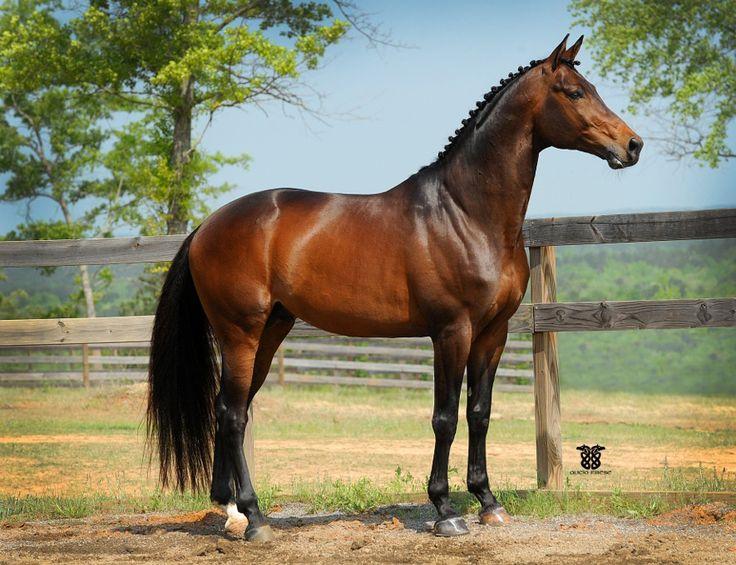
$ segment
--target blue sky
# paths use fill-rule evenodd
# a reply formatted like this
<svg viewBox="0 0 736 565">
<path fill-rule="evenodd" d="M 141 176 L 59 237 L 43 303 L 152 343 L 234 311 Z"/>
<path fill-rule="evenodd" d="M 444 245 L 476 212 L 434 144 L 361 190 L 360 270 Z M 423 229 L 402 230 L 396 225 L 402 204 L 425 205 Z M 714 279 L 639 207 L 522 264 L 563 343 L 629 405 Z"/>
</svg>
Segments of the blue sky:
<svg viewBox="0 0 736 565">
<path fill-rule="evenodd" d="M 331 115 L 328 125 L 276 105 L 267 108 L 267 115 L 257 108 L 229 109 L 218 115 L 203 141 L 207 148 L 233 154 L 246 152 L 253 158 L 249 170 L 230 168 L 218 173 L 218 180 L 231 182 L 236 188 L 213 204 L 218 205 L 250 192 L 267 188 L 287 186 L 334 192 L 371 193 L 389 189 L 432 160 L 476 100 L 503 76 L 531 59 L 545 57 L 568 31 L 573 40 L 587 29 L 573 27 L 565 2 L 513 2 L 385 0 L 359 2 L 390 30 L 395 39 L 413 47 L 409 49 L 368 49 L 358 37 L 331 50 L 324 68 L 306 77 L 315 88 L 326 95 L 322 110 Z M 651 142 L 645 146 L 639 166 L 619 172 L 611 171 L 603 161 L 586 154 L 549 149 L 542 153 L 528 216 L 595 214 L 629 211 L 700 209 L 736 206 L 736 161 L 715 170 L 668 160 Z M 624 110 L 627 100 L 623 92 L 598 78 L 584 44 L 580 54 L 581 72 L 596 84 L 604 100 L 646 139 L 655 126 L 644 117 L 628 115 Z M 24 205 L 4 204 L 0 206 L 0 220 L 7 229 L 23 219 Z"/>
</svg>

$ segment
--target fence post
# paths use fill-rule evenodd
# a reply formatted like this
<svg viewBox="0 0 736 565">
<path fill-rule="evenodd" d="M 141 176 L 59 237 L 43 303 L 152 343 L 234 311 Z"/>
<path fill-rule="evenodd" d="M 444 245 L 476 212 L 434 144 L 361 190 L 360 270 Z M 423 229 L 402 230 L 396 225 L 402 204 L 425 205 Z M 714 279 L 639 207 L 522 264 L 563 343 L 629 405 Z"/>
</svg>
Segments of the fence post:
<svg viewBox="0 0 736 565">
<path fill-rule="evenodd" d="M 278 366 L 278 379 L 279 385 L 283 386 L 285 383 L 285 354 L 283 344 L 278 350 L 277 354 Z"/>
<path fill-rule="evenodd" d="M 536 441 L 537 477 L 538 487 L 556 490 L 562 489 L 562 444 L 561 437 L 557 337 L 554 332 L 533 332 L 533 354 L 534 376 Z M 530 259 L 531 303 L 547 303 L 556 301 L 556 271 L 555 248 L 551 246 L 529 247 Z"/>
<path fill-rule="evenodd" d="M 82 368 L 83 384 L 86 389 L 90 386 L 90 376 L 89 353 L 89 345 L 85 343 L 82 346 Z"/>
<path fill-rule="evenodd" d="M 252 484 L 255 483 L 255 460 L 254 455 L 253 416 L 253 406 L 251 405 L 248 410 L 248 417 L 244 435 L 244 441 L 243 445 L 244 449 L 244 455 Z"/>
</svg>

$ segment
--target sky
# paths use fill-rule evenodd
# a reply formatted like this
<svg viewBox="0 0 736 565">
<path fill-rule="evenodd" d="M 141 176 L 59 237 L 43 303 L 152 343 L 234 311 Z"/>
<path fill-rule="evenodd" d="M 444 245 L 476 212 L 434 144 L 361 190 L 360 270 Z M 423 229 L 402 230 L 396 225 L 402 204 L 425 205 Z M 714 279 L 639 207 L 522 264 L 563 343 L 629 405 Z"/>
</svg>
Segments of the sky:
<svg viewBox="0 0 736 565">
<path fill-rule="evenodd" d="M 431 161 L 474 104 L 499 79 L 530 60 L 545 58 L 568 31 L 572 41 L 589 30 L 574 26 L 565 2 L 538 1 L 497 2 L 468 0 L 442 1 L 414 0 L 367 0 L 359 2 L 396 40 L 410 47 L 372 49 L 358 36 L 331 49 L 323 68 L 304 76 L 323 95 L 322 110 L 326 115 L 327 124 L 276 105 L 265 108 L 228 109 L 217 115 L 202 141 L 207 149 L 232 154 L 248 153 L 252 159 L 249 169 L 227 168 L 218 173 L 216 180 L 229 182 L 236 188 L 213 203 L 213 209 L 244 194 L 275 187 L 295 187 L 342 193 L 375 193 L 391 188 Z M 602 98 L 644 138 L 645 145 L 639 165 L 622 171 L 611 171 L 604 161 L 587 154 L 550 148 L 542 153 L 527 216 L 534 217 L 736 207 L 736 161 L 714 170 L 691 163 L 671 161 L 646 136 L 656 128 L 646 117 L 626 113 L 627 97 L 622 89 L 600 79 L 584 44 L 578 56 L 582 63 L 578 69 L 597 86 Z M 5 232 L 24 218 L 25 205 L 1 204 L 0 218 Z M 49 210 L 37 207 L 39 215 L 55 214 Z"/>
</svg>

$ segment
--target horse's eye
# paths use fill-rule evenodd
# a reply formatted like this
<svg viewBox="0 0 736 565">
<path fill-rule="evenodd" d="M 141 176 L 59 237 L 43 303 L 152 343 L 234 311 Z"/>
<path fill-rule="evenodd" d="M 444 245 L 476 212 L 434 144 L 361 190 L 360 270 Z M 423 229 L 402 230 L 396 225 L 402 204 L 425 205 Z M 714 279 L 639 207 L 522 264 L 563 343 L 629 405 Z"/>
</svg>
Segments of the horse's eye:
<svg viewBox="0 0 736 565">
<path fill-rule="evenodd" d="M 582 89 L 578 89 L 574 91 L 566 93 L 569 98 L 575 100 L 582 98 L 584 94 Z"/>
</svg>

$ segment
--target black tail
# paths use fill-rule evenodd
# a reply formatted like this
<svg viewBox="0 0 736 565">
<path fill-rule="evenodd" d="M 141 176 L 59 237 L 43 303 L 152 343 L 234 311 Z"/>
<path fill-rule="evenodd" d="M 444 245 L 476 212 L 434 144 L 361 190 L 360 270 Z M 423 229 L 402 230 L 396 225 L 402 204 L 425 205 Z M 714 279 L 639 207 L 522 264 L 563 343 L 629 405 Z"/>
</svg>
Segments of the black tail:
<svg viewBox="0 0 736 565">
<path fill-rule="evenodd" d="M 196 291 L 189 268 L 188 253 L 194 232 L 185 240 L 172 263 L 165 280 L 155 315 L 150 352 L 147 421 L 149 448 L 157 444 L 160 466 L 160 479 L 163 486 L 173 482 L 178 489 L 183 490 L 189 487 L 198 490 L 205 487 L 210 474 L 215 427 L 214 403 L 218 384 L 218 372 L 213 341 L 209 324 Z"/>
</svg>

